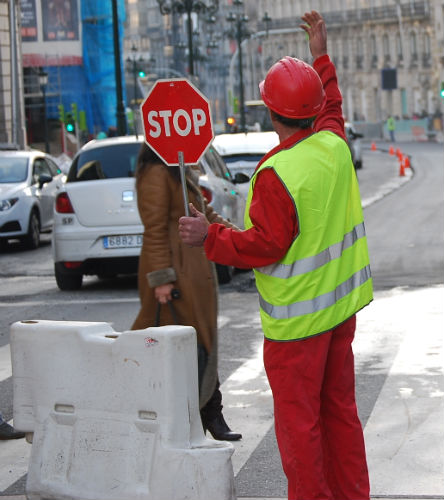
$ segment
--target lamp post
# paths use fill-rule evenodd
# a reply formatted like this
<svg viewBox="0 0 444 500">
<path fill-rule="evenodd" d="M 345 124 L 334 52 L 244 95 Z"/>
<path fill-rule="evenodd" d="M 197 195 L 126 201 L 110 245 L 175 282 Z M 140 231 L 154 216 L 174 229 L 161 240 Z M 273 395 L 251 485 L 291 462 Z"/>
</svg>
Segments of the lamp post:
<svg viewBox="0 0 444 500">
<path fill-rule="evenodd" d="M 189 69 L 188 71 L 191 76 L 195 76 L 194 67 L 193 40 L 193 30 L 191 14 L 193 13 L 200 14 L 208 14 L 212 15 L 217 12 L 219 5 L 219 0 L 211 0 L 211 2 L 208 6 L 203 0 L 157 0 L 161 14 L 166 15 L 172 14 L 174 12 L 180 14 L 187 14 L 187 28 L 188 50 L 188 63 Z"/>
<path fill-rule="evenodd" d="M 238 48 L 239 87 L 239 96 L 240 118 L 240 128 L 241 132 L 246 132 L 245 104 L 244 93 L 243 72 L 242 49 L 242 41 L 250 37 L 250 34 L 247 29 L 246 25 L 250 19 L 243 13 L 243 0 L 233 0 L 233 6 L 236 9 L 228 13 L 227 20 L 232 26 L 231 36 L 236 40 Z"/>
<path fill-rule="evenodd" d="M 41 68 L 38 74 L 38 80 L 40 88 L 42 93 L 43 101 L 43 106 L 44 128 L 45 152 L 50 154 L 50 149 L 48 135 L 47 111 L 46 104 L 46 90 L 48 82 L 48 74 Z"/>
<path fill-rule="evenodd" d="M 112 0 L 112 9 L 113 31 L 114 57 L 116 89 L 116 98 L 117 104 L 116 108 L 117 130 L 117 134 L 120 136 L 126 135 L 127 128 L 126 127 L 126 121 L 125 108 L 123 100 L 121 65 L 120 54 L 120 42 L 118 18 L 117 0 Z"/>
</svg>

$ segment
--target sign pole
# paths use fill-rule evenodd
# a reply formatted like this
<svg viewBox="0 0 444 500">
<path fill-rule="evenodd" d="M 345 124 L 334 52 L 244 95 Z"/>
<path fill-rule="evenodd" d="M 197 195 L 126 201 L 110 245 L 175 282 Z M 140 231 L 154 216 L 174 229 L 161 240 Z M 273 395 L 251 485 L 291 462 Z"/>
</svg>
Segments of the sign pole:
<svg viewBox="0 0 444 500">
<path fill-rule="evenodd" d="M 184 155 L 182 151 L 178 151 L 178 155 L 180 174 L 182 186 L 184 200 L 185 216 L 189 217 L 189 207 L 188 194 L 186 185 L 185 172 Z"/>
</svg>

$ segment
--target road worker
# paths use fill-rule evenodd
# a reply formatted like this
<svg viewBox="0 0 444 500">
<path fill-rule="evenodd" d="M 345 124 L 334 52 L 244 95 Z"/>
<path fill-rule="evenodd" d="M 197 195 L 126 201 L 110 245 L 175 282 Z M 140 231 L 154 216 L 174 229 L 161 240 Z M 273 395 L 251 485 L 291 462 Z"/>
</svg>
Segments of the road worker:
<svg viewBox="0 0 444 500">
<path fill-rule="evenodd" d="M 312 11 L 302 16 L 314 62 L 313 67 L 298 59 L 285 57 L 272 66 L 260 86 L 262 98 L 269 111 L 273 125 L 281 142 L 260 161 L 251 180 L 245 216 L 245 231 L 234 231 L 221 224 L 209 224 L 205 217 L 191 205 L 191 217 L 180 217 L 179 230 L 184 243 L 196 246 L 203 245 L 208 259 L 241 268 L 254 268 L 264 335 L 264 364 L 273 394 L 276 435 L 284 471 L 288 480 L 288 499 L 293 500 L 369 500 L 369 483 L 362 427 L 358 417 L 355 399 L 355 379 L 352 346 L 356 322 L 355 314 L 372 300 L 372 283 L 359 189 L 345 135 L 341 98 L 334 66 L 327 55 L 327 35 L 324 21 L 318 12 Z"/>
</svg>

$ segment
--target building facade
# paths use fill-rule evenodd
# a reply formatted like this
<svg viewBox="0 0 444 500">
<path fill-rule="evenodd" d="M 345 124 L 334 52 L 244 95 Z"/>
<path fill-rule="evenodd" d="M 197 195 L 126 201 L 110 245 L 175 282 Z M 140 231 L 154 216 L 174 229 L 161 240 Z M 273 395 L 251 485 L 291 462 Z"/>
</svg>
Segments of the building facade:
<svg viewBox="0 0 444 500">
<path fill-rule="evenodd" d="M 444 3 L 440 0 L 399 0 L 395 1 L 369 0 L 315 0 L 309 1 L 261 0 L 256 3 L 259 20 L 265 12 L 273 13 L 268 38 L 263 41 L 263 54 L 265 68 L 283 56 L 290 55 L 311 62 L 305 33 L 299 28 L 301 13 L 312 9 L 319 10 L 325 18 L 328 29 L 329 53 L 335 63 L 344 100 L 344 113 L 348 119 L 357 121 L 378 122 L 385 120 L 390 114 L 401 119 L 442 115 L 444 101 L 440 96 L 440 88 L 444 73 L 444 42 L 443 33 Z"/>
<path fill-rule="evenodd" d="M 0 58 L 0 143 L 5 144 L 14 144 L 20 147 L 24 147 L 26 143 L 26 137 L 24 125 L 23 84 L 21 61 L 21 53 L 18 16 L 19 16 L 18 3 L 14 0 L 0 0 L 0 39 L 1 43 Z"/>
<path fill-rule="evenodd" d="M 220 0 L 215 25 L 209 29 L 207 19 L 200 15 L 193 18 L 195 43 L 201 45 L 201 53 L 207 56 L 198 65 L 199 84 L 211 100 L 217 100 L 216 107 L 223 110 L 217 116 L 239 115 L 240 79 L 243 84 L 243 98 L 246 103 L 260 99 L 258 85 L 271 65 L 285 55 L 297 57 L 312 63 L 305 32 L 300 27 L 302 13 L 313 9 L 318 10 L 325 18 L 328 29 L 329 53 L 336 65 L 344 103 L 344 114 L 349 120 L 379 123 L 384 121 L 390 114 L 401 119 L 442 116 L 444 99 L 440 98 L 440 87 L 444 79 L 444 0 L 243 0 Z M 158 66 L 168 65 L 187 77 L 186 52 L 186 34 L 184 16 L 160 16 L 158 0 L 148 0 L 142 4 L 134 0 L 127 0 L 126 50 L 133 43 Z M 242 8 L 245 15 L 244 35 L 237 41 L 228 19 L 231 11 Z M 239 45 L 242 52 L 242 71 L 239 67 Z M 217 41 L 209 50 L 207 40 Z M 225 94 L 223 99 L 220 94 L 222 86 Z"/>
</svg>

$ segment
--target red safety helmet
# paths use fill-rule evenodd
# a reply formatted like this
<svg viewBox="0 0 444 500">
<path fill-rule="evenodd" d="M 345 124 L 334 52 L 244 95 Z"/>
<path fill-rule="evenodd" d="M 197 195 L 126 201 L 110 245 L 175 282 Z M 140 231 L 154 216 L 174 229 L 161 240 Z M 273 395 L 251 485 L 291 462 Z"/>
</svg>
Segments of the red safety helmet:
<svg viewBox="0 0 444 500">
<path fill-rule="evenodd" d="M 302 119 L 312 117 L 318 114 L 322 109 L 325 103 L 326 97 L 321 80 L 317 73 L 310 65 L 299 59 L 286 56 L 271 67 L 267 74 L 265 79 L 259 85 L 261 95 L 266 106 L 278 114 L 285 117 L 297 119 Z"/>
</svg>

